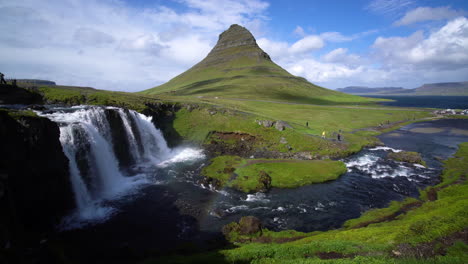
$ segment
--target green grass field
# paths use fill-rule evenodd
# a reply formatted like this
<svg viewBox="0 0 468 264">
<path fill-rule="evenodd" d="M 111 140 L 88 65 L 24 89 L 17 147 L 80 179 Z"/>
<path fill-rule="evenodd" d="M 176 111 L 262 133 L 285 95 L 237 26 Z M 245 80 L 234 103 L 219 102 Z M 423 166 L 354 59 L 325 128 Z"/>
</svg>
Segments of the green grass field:
<svg viewBox="0 0 468 264">
<path fill-rule="evenodd" d="M 146 104 L 151 103 L 156 101 L 156 98 L 149 96 L 143 96 L 132 93 L 97 90 L 92 88 L 68 86 L 42 86 L 38 89 L 47 102 L 52 104 L 59 103 L 70 105 L 77 105 L 81 104 L 94 105 L 105 105 L 129 108 L 138 111 L 143 111 L 147 108 Z"/>
</svg>

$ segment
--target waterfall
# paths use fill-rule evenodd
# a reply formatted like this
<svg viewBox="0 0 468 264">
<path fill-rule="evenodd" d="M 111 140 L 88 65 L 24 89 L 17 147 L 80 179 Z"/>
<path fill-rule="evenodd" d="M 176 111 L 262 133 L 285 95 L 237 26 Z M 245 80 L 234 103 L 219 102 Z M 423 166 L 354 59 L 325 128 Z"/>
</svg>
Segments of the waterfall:
<svg viewBox="0 0 468 264">
<path fill-rule="evenodd" d="M 70 176 L 76 201 L 78 218 L 82 220 L 90 220 L 102 218 L 113 210 L 102 205 L 104 201 L 113 199 L 126 193 L 135 186 L 145 181 L 140 175 L 131 177 L 122 172 L 119 165 L 125 157 L 116 155 L 116 150 L 124 146 L 129 148 L 120 153 L 129 153 L 134 164 L 147 163 L 156 164 L 169 156 L 171 151 L 160 131 L 154 127 L 151 118 L 131 110 L 126 110 L 113 107 L 90 107 L 86 106 L 49 113 L 37 113 L 58 123 L 60 127 L 60 140 L 65 154 L 69 160 Z"/>
</svg>

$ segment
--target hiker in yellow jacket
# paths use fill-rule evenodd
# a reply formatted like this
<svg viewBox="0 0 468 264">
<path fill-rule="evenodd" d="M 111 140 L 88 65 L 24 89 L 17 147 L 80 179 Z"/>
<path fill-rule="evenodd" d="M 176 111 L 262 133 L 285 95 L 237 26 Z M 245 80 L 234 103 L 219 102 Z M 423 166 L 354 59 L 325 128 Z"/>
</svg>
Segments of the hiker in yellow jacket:
<svg viewBox="0 0 468 264">
<path fill-rule="evenodd" d="M 324 130 L 322 133 L 322 138 L 325 138 L 326 136 L 326 132 Z"/>
</svg>

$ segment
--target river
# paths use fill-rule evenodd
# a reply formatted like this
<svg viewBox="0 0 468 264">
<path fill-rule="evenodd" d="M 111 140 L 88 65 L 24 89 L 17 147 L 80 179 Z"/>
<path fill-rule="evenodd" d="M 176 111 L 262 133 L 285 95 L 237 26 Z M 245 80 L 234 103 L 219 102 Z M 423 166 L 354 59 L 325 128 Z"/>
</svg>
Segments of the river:
<svg viewBox="0 0 468 264">
<path fill-rule="evenodd" d="M 201 169 L 207 162 L 202 150 L 192 146 L 182 146 L 170 150 L 159 131 L 152 126 L 151 119 L 135 112 L 111 107 L 106 108 L 81 106 L 70 109 L 53 109 L 40 114 L 60 124 L 62 145 L 70 161 L 72 180 L 78 207 L 76 211 L 63 220 L 58 236 L 71 248 L 76 248 L 76 258 L 96 262 L 117 258 L 116 262 L 125 262 L 125 258 L 132 258 L 149 254 L 166 254 L 168 250 L 180 249 L 188 245 L 205 249 L 216 248 L 224 244 L 220 231 L 222 226 L 247 215 L 253 215 L 261 219 L 267 228 L 274 230 L 293 229 L 306 232 L 339 228 L 346 220 L 358 217 L 367 210 L 386 206 L 390 201 L 403 199 L 410 196 L 417 197 L 420 189 L 437 183 L 442 168 L 440 160 L 447 158 L 455 152 L 459 143 L 468 141 L 468 120 L 442 120 L 412 124 L 395 131 L 378 136 L 386 146 L 365 149 L 358 153 L 343 160 L 349 171 L 334 181 L 291 189 L 273 189 L 267 193 L 244 194 L 230 189 L 218 190 L 208 189 L 199 184 Z M 393 161 L 385 158 L 391 151 L 420 151 L 428 167 Z M 120 145 L 125 145 L 131 155 L 127 157 L 117 154 Z M 130 159 L 127 167 L 118 166 L 121 159 Z M 117 135 L 111 134 L 113 130 L 125 131 Z M 112 178 L 106 177 L 111 172 Z"/>
</svg>

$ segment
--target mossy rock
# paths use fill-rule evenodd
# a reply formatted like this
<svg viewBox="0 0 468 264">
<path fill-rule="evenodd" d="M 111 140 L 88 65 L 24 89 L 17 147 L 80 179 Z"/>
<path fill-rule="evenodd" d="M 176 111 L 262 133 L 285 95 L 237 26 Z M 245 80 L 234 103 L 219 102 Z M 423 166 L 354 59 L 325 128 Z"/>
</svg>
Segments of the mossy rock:
<svg viewBox="0 0 468 264">
<path fill-rule="evenodd" d="M 222 232 L 226 239 L 232 242 L 237 241 L 241 241 L 248 240 L 252 237 L 257 237 L 262 235 L 262 230 L 263 226 L 261 220 L 253 216 L 244 216 L 237 222 L 233 222 L 224 226 L 222 229 Z"/>
<path fill-rule="evenodd" d="M 426 164 L 419 153 L 415 152 L 403 151 L 399 152 L 393 152 L 388 155 L 388 158 L 391 159 L 402 162 L 406 162 L 415 164 L 419 164 L 425 166 L 426 166 Z"/>
</svg>

